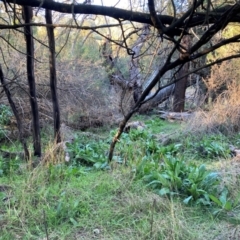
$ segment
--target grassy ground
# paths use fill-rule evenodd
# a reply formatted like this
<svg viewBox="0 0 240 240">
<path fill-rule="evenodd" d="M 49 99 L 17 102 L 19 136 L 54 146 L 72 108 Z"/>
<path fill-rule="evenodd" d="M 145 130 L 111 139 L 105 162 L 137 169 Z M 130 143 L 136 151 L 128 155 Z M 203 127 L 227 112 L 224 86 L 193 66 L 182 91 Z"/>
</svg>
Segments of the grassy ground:
<svg viewBox="0 0 240 240">
<path fill-rule="evenodd" d="M 238 198 L 239 194 L 239 188 L 238 162 L 224 158 L 225 150 L 223 142 L 219 136 L 214 138 L 216 143 L 212 147 L 213 140 L 209 141 L 202 139 L 194 145 L 190 138 L 175 137 L 171 146 L 179 145 L 178 152 L 174 157 L 183 159 L 187 164 L 193 162 L 200 164 L 205 160 L 209 169 L 213 169 L 223 173 L 221 183 L 229 189 L 228 199 L 231 200 L 232 206 L 227 212 L 223 207 L 205 206 L 198 204 L 184 204 L 181 194 L 161 196 L 153 188 L 149 188 L 143 178 L 138 175 L 136 170 L 141 163 L 142 159 L 147 157 L 148 160 L 155 157 L 155 146 L 159 152 L 165 150 L 167 155 L 175 148 L 158 148 L 159 140 L 150 141 L 152 134 L 176 136 L 175 132 L 182 127 L 175 123 L 168 123 L 158 120 L 144 119 L 150 135 L 136 132 L 130 137 L 124 135 L 115 152 L 116 159 L 124 159 L 123 164 L 114 164 L 111 169 L 107 168 L 92 168 L 89 163 L 82 166 L 75 158 L 75 164 L 63 164 L 64 156 L 59 153 L 59 157 L 53 154 L 46 165 L 31 169 L 23 165 L 11 165 L 11 170 L 1 176 L 0 181 L 0 239 L 8 240 L 17 239 L 111 239 L 158 239 L 181 240 L 202 239 L 211 240 L 240 239 L 240 230 L 239 223 L 240 215 Z M 91 150 L 95 145 L 80 153 L 94 161 L 103 155 L 93 156 Z M 202 146 L 209 148 L 207 152 L 202 152 L 198 148 Z M 106 143 L 101 145 L 105 153 L 108 139 L 106 139 Z M 220 210 L 215 214 L 213 213 L 216 209 Z M 87 141 L 85 138 L 77 141 Z"/>
<path fill-rule="evenodd" d="M 1 204 L 1 239 L 48 239 L 71 239 L 213 239 L 218 236 L 226 234 L 226 230 L 231 227 L 233 231 L 237 227 L 229 223 L 225 220 L 221 220 L 213 217 L 211 213 L 206 210 L 199 207 L 185 207 L 180 200 L 173 200 L 161 197 L 146 189 L 141 182 L 133 182 L 131 172 L 125 168 L 107 172 L 99 172 L 83 173 L 78 176 L 66 176 L 59 170 L 53 170 L 54 172 L 48 173 L 46 169 L 37 168 L 31 173 L 5 180 L 12 189 L 4 191 L 4 198 Z M 227 239 L 223 237 L 221 239 Z"/>
</svg>

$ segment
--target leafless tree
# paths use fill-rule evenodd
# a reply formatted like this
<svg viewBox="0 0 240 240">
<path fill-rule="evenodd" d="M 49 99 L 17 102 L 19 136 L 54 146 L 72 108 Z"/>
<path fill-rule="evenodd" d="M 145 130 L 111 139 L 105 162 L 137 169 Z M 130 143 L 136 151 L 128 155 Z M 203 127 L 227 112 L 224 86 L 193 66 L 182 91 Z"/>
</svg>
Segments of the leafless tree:
<svg viewBox="0 0 240 240">
<path fill-rule="evenodd" d="M 55 46 L 55 42 L 54 31 L 53 27 L 47 27 L 48 40 L 49 46 L 49 54 L 50 54 L 49 58 L 50 78 L 50 85 L 52 98 L 53 108 L 54 128 L 54 136 L 57 143 L 61 142 L 60 125 L 60 110 L 58 101 L 57 88 L 57 82 L 56 65 Z M 45 13 L 46 23 L 50 25 L 53 23 L 52 20 L 52 15 L 51 10 L 46 9 L 46 15 Z"/>
<path fill-rule="evenodd" d="M 34 156 L 36 156 L 40 157 L 41 155 L 41 148 L 40 131 L 39 118 L 38 105 L 36 95 L 36 88 L 34 70 L 34 46 L 33 35 L 32 26 L 28 24 L 30 24 L 32 20 L 33 15 L 33 11 L 31 6 L 23 6 L 22 9 L 23 14 L 22 15 L 26 25 L 24 27 L 24 31 L 26 43 L 27 68 L 27 74 L 29 89 L 30 102 L 31 106 L 33 123 L 32 126 L 34 150 Z"/>
<path fill-rule="evenodd" d="M 100 15 L 110 17 L 118 21 L 119 28 L 122 33 L 122 42 L 116 41 L 106 36 L 106 39 L 113 42 L 126 50 L 133 60 L 132 64 L 135 66 L 131 76 L 128 80 L 119 78 L 112 76 L 114 81 L 118 84 L 127 83 L 132 87 L 135 101 L 130 110 L 126 113 L 117 133 L 114 138 L 111 144 L 109 154 L 109 159 L 111 162 L 114 148 L 122 133 L 127 122 L 135 112 L 143 107 L 155 98 L 164 99 L 175 89 L 175 93 L 183 86 L 181 93 L 185 90 L 186 84 L 186 76 L 190 73 L 185 73 L 188 69 L 188 64 L 195 61 L 223 46 L 235 42 L 239 42 L 240 33 L 226 39 L 221 39 L 210 46 L 207 44 L 215 35 L 226 27 L 230 22 L 240 22 L 240 0 L 227 2 L 222 1 L 219 3 L 213 0 L 195 0 L 191 1 L 187 0 L 179 1 L 175 0 L 167 1 L 156 6 L 156 1 L 152 0 L 146 1 L 147 5 L 140 11 L 134 10 L 133 1 L 130 1 L 130 6 L 129 10 L 112 7 L 72 3 L 73 4 L 51 1 L 29 0 L 4 0 L 5 5 L 11 5 L 15 4 L 27 7 L 43 8 L 49 10 L 67 14 L 74 17 L 78 14 Z M 157 41 L 167 43 L 169 49 L 162 58 L 161 61 L 157 61 L 152 72 L 145 81 L 147 83 L 145 87 L 139 83 L 139 69 L 137 52 L 138 46 L 128 46 L 126 35 L 122 26 L 125 23 L 134 25 L 134 29 L 140 28 L 135 24 L 140 24 L 149 25 L 145 29 L 141 27 L 142 34 L 149 28 L 155 34 Z M 191 34 L 191 30 L 198 26 L 206 26 L 199 37 L 191 44 L 185 44 L 185 39 Z M 217 60 L 191 70 L 192 73 L 226 60 L 233 58 L 238 58 L 240 54 L 236 53 Z M 0 25 L 0 28 L 19 28 L 24 26 L 35 25 L 32 23 L 27 22 L 24 24 L 4 25 Z M 172 77 L 169 82 L 163 82 L 162 79 L 167 72 L 173 72 Z M 84 29 L 84 26 L 78 26 L 75 20 L 75 24 L 68 25 L 69 28 L 75 28 Z M 152 41 L 145 36 L 140 45 Z M 100 34 L 95 27 L 87 27 L 91 30 Z M 137 38 L 141 40 L 141 33 Z M 108 56 L 108 60 L 111 61 L 111 56 Z M 177 108 L 182 110 L 182 105 Z M 34 23 L 36 26 L 41 24 Z M 181 80 L 177 85 L 174 85 Z M 165 90 L 168 90 L 167 95 Z M 159 103 L 158 100 L 155 104 Z"/>
</svg>

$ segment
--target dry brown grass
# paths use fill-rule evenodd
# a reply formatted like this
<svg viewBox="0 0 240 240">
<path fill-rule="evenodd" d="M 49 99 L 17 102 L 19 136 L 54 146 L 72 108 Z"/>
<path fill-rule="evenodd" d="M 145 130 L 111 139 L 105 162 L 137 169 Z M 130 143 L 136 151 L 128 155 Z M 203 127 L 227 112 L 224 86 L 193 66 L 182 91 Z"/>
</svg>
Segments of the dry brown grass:
<svg viewBox="0 0 240 240">
<path fill-rule="evenodd" d="M 239 194 L 238 187 L 240 183 L 240 177 L 239 179 L 240 173 L 240 158 L 238 157 L 236 157 L 231 160 L 227 161 L 221 161 L 220 166 L 219 172 L 221 176 L 222 182 L 221 180 L 222 188 L 226 186 L 234 200 L 239 198 Z"/>
<path fill-rule="evenodd" d="M 117 103 L 120 96 L 112 96 L 109 90 L 109 83 L 100 62 L 94 65 L 89 61 L 78 60 L 80 61 L 59 62 L 57 67 L 59 106 L 60 104 L 61 117 L 61 121 L 76 129 L 85 129 L 91 127 L 97 127 L 105 125 L 110 125 L 115 122 L 116 115 L 118 107 Z M 43 127 L 53 123 L 52 105 L 51 94 L 49 84 L 48 69 L 47 64 L 42 64 L 38 63 L 36 66 L 36 83 L 38 104 L 39 110 L 40 126 Z M 14 97 L 14 101 L 17 107 L 23 123 L 25 137 L 31 135 L 31 109 L 29 101 L 28 88 L 26 77 L 25 66 L 21 66 L 18 70 L 21 75 L 17 81 L 17 83 L 13 82 L 10 86 L 11 92 Z M 1 102 L 7 105 L 9 103 L 3 93 L 0 97 Z M 12 139 L 16 138 L 19 134 L 10 135 Z M 10 75 L 6 74 L 6 77 L 10 79 Z M 120 118 L 118 114 L 116 118 Z"/>
<path fill-rule="evenodd" d="M 210 111 L 197 110 L 193 118 L 190 119 L 187 125 L 187 131 L 202 133 L 222 133 L 228 135 L 234 134 L 240 130 L 240 100 L 239 96 L 240 92 L 240 87 L 238 81 L 238 73 L 233 65 L 226 66 L 227 63 L 225 63 L 220 66 L 215 66 L 212 71 L 212 75 L 210 77 L 207 82 L 207 86 L 209 86 L 209 93 L 210 97 L 213 97 L 213 93 L 217 95 L 217 92 L 221 90 L 222 92 L 209 107 L 210 107 Z"/>
<path fill-rule="evenodd" d="M 98 127 L 102 125 L 108 125 L 115 121 L 115 115 L 120 96 L 114 96 L 109 90 L 109 81 L 106 73 L 100 58 L 96 57 L 98 52 L 94 53 L 91 48 L 90 53 L 94 55 L 96 60 L 92 60 L 88 55 L 73 53 L 74 48 L 70 40 L 64 48 L 62 53 L 57 58 L 57 69 L 58 89 L 59 101 L 61 112 L 61 121 L 74 128 L 83 129 L 90 127 Z M 26 71 L 26 59 L 24 55 L 16 51 L 10 51 L 5 42 L 1 47 L 3 48 L 4 63 L 1 61 L 8 86 L 13 96 L 24 125 L 24 131 L 26 136 L 31 135 L 31 110 L 29 100 L 28 87 Z M 36 41 L 35 44 L 35 67 L 34 71 L 35 75 L 40 122 L 41 126 L 53 123 L 52 105 L 51 94 L 49 83 L 49 56 L 48 49 Z M 12 44 L 18 49 L 24 52 L 25 41 L 23 35 L 19 33 Z M 36 33 L 36 37 L 40 39 L 43 43 L 47 44 L 47 37 L 42 31 Z M 5 94 L 0 93 L 0 97 L 1 103 L 8 104 Z M 67 33 L 62 33 L 60 37 L 67 37 Z M 89 45 L 81 46 L 89 51 Z M 57 39 L 58 44 L 62 45 L 61 39 Z M 12 138 L 18 137 L 16 133 Z M 77 30 L 76 34 L 80 34 Z"/>
</svg>

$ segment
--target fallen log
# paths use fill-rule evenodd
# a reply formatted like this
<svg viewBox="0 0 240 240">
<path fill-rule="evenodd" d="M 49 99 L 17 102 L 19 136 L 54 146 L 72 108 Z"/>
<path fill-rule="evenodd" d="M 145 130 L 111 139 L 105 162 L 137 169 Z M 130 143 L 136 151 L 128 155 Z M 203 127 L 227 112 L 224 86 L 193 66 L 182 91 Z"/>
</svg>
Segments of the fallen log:
<svg viewBox="0 0 240 240">
<path fill-rule="evenodd" d="M 159 114 L 160 112 L 160 118 L 166 120 L 170 120 L 168 119 L 175 120 L 185 121 L 187 120 L 194 115 L 192 114 L 194 113 L 184 112 L 172 112 L 158 111 Z"/>
</svg>

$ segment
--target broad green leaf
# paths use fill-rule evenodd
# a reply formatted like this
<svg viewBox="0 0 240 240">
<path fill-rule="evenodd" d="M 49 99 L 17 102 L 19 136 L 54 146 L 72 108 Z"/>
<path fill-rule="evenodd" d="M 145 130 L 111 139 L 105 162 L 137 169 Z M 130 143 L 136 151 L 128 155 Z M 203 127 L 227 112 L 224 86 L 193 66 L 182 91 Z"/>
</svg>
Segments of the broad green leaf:
<svg viewBox="0 0 240 240">
<path fill-rule="evenodd" d="M 69 219 L 71 223 L 75 226 L 78 226 L 78 223 L 75 219 L 71 218 Z"/>
<path fill-rule="evenodd" d="M 152 185 L 157 184 L 161 185 L 162 184 L 161 181 L 155 180 L 152 181 L 146 185 L 147 187 Z"/>
<path fill-rule="evenodd" d="M 188 203 L 189 205 L 189 203 L 193 197 L 191 196 L 188 197 L 183 200 L 183 203 L 187 205 Z"/>
<path fill-rule="evenodd" d="M 166 188 L 161 188 L 163 189 L 159 190 L 158 194 L 162 196 L 163 196 L 170 193 L 170 189 Z"/>
<path fill-rule="evenodd" d="M 228 211 L 232 210 L 232 203 L 229 201 L 227 201 L 224 206 L 224 209 Z"/>
<path fill-rule="evenodd" d="M 219 198 L 220 202 L 221 200 L 222 205 L 226 204 L 227 200 L 228 190 L 225 188 L 222 192 Z"/>
<path fill-rule="evenodd" d="M 222 205 L 221 201 L 219 199 L 213 195 L 209 195 L 210 199 L 215 203 L 221 207 Z"/>
<path fill-rule="evenodd" d="M 211 201 L 210 203 L 209 199 L 203 198 L 204 197 L 200 198 L 196 201 L 196 204 L 201 204 L 205 206 L 207 206 L 211 205 Z"/>
</svg>

